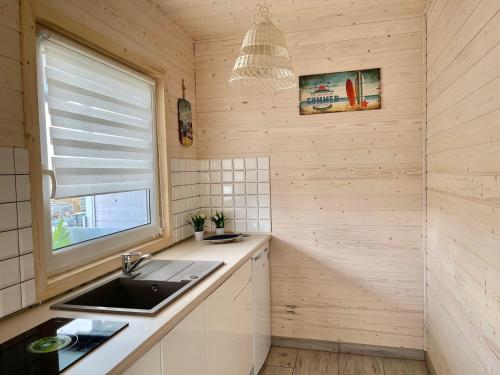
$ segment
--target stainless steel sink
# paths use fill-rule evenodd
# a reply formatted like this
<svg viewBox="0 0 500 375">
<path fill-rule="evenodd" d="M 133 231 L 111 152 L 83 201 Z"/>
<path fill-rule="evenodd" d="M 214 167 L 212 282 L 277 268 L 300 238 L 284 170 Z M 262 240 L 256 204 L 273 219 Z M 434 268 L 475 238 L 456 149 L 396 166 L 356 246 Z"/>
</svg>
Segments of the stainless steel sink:
<svg viewBox="0 0 500 375">
<path fill-rule="evenodd" d="M 51 306 L 51 309 L 114 313 L 153 316 L 188 290 L 201 280 L 223 264 L 223 262 L 193 261 L 165 261 L 157 260 L 138 268 L 130 277 L 121 276 L 99 285 L 92 289 L 69 298 Z"/>
</svg>

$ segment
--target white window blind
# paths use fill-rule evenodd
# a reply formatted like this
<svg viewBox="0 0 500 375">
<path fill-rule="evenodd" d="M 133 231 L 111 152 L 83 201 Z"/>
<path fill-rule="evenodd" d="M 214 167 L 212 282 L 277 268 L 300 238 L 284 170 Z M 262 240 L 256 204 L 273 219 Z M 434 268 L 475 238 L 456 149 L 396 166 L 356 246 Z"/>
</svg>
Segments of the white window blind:
<svg viewBox="0 0 500 375">
<path fill-rule="evenodd" d="M 154 117 L 154 81 L 140 75 L 79 46 L 74 46 L 52 36 L 41 41 L 42 70 L 44 85 L 44 95 L 46 134 L 47 169 L 54 173 L 52 192 L 52 198 L 63 198 L 146 189 L 154 190 L 155 176 Z"/>
</svg>

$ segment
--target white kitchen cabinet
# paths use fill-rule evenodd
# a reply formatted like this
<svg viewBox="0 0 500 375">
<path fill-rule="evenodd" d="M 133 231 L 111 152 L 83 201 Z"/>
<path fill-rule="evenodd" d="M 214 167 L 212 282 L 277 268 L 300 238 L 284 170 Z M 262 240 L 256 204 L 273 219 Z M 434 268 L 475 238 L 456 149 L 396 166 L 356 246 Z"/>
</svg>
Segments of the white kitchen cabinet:
<svg viewBox="0 0 500 375">
<path fill-rule="evenodd" d="M 206 300 L 207 361 L 207 375 L 249 375 L 253 363 L 253 350 L 251 342 L 252 321 L 251 296 L 251 265 L 249 260 L 211 295 Z"/>
<path fill-rule="evenodd" d="M 234 320 L 234 328 L 235 362 L 233 372 L 235 374 L 249 375 L 254 364 L 253 348 L 254 342 L 253 310 L 252 297 L 252 284 L 250 279 L 246 285 L 233 300 Z"/>
<path fill-rule="evenodd" d="M 270 349 L 271 343 L 271 324 L 270 301 L 270 276 L 269 253 L 269 244 L 267 243 L 256 254 L 252 259 L 252 272 L 253 306 L 254 330 L 254 351 L 255 357 L 254 361 L 256 374 L 259 372 L 263 365 Z"/>
<path fill-rule="evenodd" d="M 205 374 L 207 365 L 206 348 L 205 301 L 203 302 L 187 316 L 172 330 L 161 340 L 162 363 L 163 375 Z"/>
<path fill-rule="evenodd" d="M 127 375 L 162 375 L 161 350 L 160 343 L 157 343 L 154 347 L 145 354 L 133 365 L 127 370 L 122 374 Z"/>
</svg>

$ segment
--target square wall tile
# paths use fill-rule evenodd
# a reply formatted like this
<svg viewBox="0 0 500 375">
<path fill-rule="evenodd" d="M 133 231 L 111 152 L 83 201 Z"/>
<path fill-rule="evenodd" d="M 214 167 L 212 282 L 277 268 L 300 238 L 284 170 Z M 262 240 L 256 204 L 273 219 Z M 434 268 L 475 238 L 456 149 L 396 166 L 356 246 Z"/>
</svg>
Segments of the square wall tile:
<svg viewBox="0 0 500 375">
<path fill-rule="evenodd" d="M 268 183 L 258 183 L 258 193 L 261 194 L 270 194 L 270 184 Z"/>
<path fill-rule="evenodd" d="M 233 182 L 233 172 L 231 171 L 223 171 L 222 174 L 222 181 L 225 182 Z"/>
<path fill-rule="evenodd" d="M 234 196 L 235 207 L 242 208 L 246 207 L 246 200 L 245 196 Z"/>
<path fill-rule="evenodd" d="M 210 183 L 210 172 L 200 172 L 200 176 L 199 174 L 200 179 L 200 183 Z"/>
<path fill-rule="evenodd" d="M 239 233 L 242 233 L 247 231 L 246 222 L 245 220 L 235 220 L 235 231 Z"/>
<path fill-rule="evenodd" d="M 229 184 L 225 183 L 222 187 L 222 191 L 224 195 L 232 195 L 233 193 L 233 184 Z"/>
<path fill-rule="evenodd" d="M 14 149 L 11 147 L 0 147 L 0 175 L 3 174 L 13 174 L 15 173 L 14 162 Z"/>
<path fill-rule="evenodd" d="M 258 221 L 256 220 L 247 220 L 247 230 L 248 232 L 252 232 L 254 233 L 258 232 Z"/>
<path fill-rule="evenodd" d="M 257 220 L 258 218 L 258 208 L 247 208 L 247 219 L 253 219 Z"/>
<path fill-rule="evenodd" d="M 210 184 L 200 184 L 199 187 L 199 195 L 210 195 Z"/>
<path fill-rule="evenodd" d="M 271 215 L 270 208 L 265 208 L 259 207 L 259 219 L 271 220 Z"/>
<path fill-rule="evenodd" d="M 243 158 L 236 158 L 234 159 L 233 160 L 233 164 L 234 170 L 243 170 L 245 169 L 245 165 L 244 160 Z"/>
<path fill-rule="evenodd" d="M 20 279 L 19 257 L 15 257 L 7 260 L 0 261 L 0 289 L 3 289 L 19 283 Z"/>
<path fill-rule="evenodd" d="M 214 160 L 210 160 L 210 170 L 220 171 L 221 169 L 221 160 L 219 159 L 212 159 Z"/>
<path fill-rule="evenodd" d="M 222 161 L 222 169 L 225 170 L 233 170 L 233 160 L 231 159 L 225 159 L 223 160 Z"/>
<path fill-rule="evenodd" d="M 28 153 L 27 149 L 23 148 L 14 148 L 14 153 L 15 173 L 18 174 L 28 174 L 29 172 L 29 162 Z"/>
<path fill-rule="evenodd" d="M 250 169 L 257 169 L 257 159 L 255 158 L 245 158 L 245 169 L 249 170 Z"/>
<path fill-rule="evenodd" d="M 245 188 L 245 184 L 243 183 L 235 183 L 234 186 L 234 194 L 237 195 L 244 195 L 246 190 Z"/>
<path fill-rule="evenodd" d="M 211 186 L 210 190 L 210 194 L 213 195 L 221 195 L 222 193 L 222 186 L 219 182 L 219 184 L 214 184 L 214 183 L 209 186 Z"/>
<path fill-rule="evenodd" d="M 28 253 L 30 254 L 22 255 L 20 258 L 20 265 L 21 281 L 25 281 L 29 279 L 34 278 L 34 258 L 32 253 Z"/>
<path fill-rule="evenodd" d="M 258 181 L 261 182 L 268 182 L 270 181 L 269 170 L 258 170 Z"/>
<path fill-rule="evenodd" d="M 259 207 L 271 207 L 270 196 L 271 195 L 259 195 L 258 198 L 259 203 Z"/>
<path fill-rule="evenodd" d="M 234 218 L 234 208 L 224 208 L 223 211 L 225 218 L 229 220 L 233 220 Z M 226 228 L 226 225 L 225 226 Z"/>
<path fill-rule="evenodd" d="M 272 232 L 271 231 L 271 221 L 269 220 L 259 220 L 259 232 L 268 233 Z"/>
<path fill-rule="evenodd" d="M 258 176 L 257 171 L 255 170 L 247 170 L 246 173 L 246 182 L 249 183 L 257 182 Z"/>
<path fill-rule="evenodd" d="M 245 171 L 234 171 L 234 182 L 245 182 Z"/>
<path fill-rule="evenodd" d="M 258 196 L 256 195 L 247 195 L 246 198 L 246 206 L 249 207 L 258 207 Z"/>
<path fill-rule="evenodd" d="M 21 291 L 22 307 L 24 308 L 33 305 L 36 301 L 36 296 L 35 281 L 32 279 L 21 283 Z"/>
<path fill-rule="evenodd" d="M 19 255 L 18 242 L 18 230 L 10 230 L 12 231 L 0 232 L 0 261 L 5 259 L 15 257 Z"/>
<path fill-rule="evenodd" d="M 17 228 L 17 212 L 16 203 L 5 203 L 0 205 L 0 232 L 3 231 L 12 230 Z"/>
<path fill-rule="evenodd" d="M 246 218 L 246 208 L 235 208 L 234 213 L 234 218 L 237 219 L 245 220 Z"/>
<path fill-rule="evenodd" d="M 220 196 L 211 196 L 211 205 L 210 203 L 211 208 L 213 208 L 220 209 L 222 206 L 222 197 Z"/>
<path fill-rule="evenodd" d="M 7 203 L 16 201 L 16 184 L 15 186 L 16 177 L 13 175 L 0 175 L 0 203 Z"/>
<path fill-rule="evenodd" d="M 257 159 L 258 169 L 269 169 L 270 164 L 269 161 L 269 157 L 258 157 Z"/>
<path fill-rule="evenodd" d="M 0 290 L 0 317 L 5 316 L 20 309 L 21 309 L 21 289 L 19 284 Z"/>
<path fill-rule="evenodd" d="M 210 182 L 213 183 L 220 183 L 222 182 L 221 173 L 220 171 L 210 172 Z"/>
<path fill-rule="evenodd" d="M 223 207 L 234 207 L 234 200 L 233 196 L 224 196 L 223 199 Z"/>
<path fill-rule="evenodd" d="M 200 160 L 199 163 L 199 167 L 200 171 L 209 171 L 210 169 L 210 161 L 208 160 Z"/>
<path fill-rule="evenodd" d="M 246 194 L 250 194 L 252 195 L 257 194 L 257 183 L 246 183 Z"/>
</svg>

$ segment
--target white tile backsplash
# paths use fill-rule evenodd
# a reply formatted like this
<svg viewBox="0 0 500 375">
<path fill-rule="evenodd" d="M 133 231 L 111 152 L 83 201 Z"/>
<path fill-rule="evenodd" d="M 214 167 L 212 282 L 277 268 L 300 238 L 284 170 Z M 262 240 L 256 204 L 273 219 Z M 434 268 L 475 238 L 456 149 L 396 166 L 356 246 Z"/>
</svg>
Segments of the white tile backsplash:
<svg viewBox="0 0 500 375">
<path fill-rule="evenodd" d="M 208 216 L 218 210 L 222 210 L 228 218 L 226 225 L 227 231 L 256 232 L 270 231 L 270 190 L 269 157 L 250 157 L 246 158 L 200 160 L 180 159 L 172 159 L 172 211 L 174 215 L 172 233 L 175 241 L 180 241 L 193 234 L 192 228 L 186 223 L 192 212 L 203 211 Z M 214 229 L 208 219 L 205 227 L 210 230 Z"/>
<path fill-rule="evenodd" d="M 31 210 L 28 154 L 26 149 L 16 148 L 0 147 L 0 317 L 4 316 L 29 305 L 35 303 L 34 263 L 32 254 L 33 246 L 33 235 L 31 225 Z M 26 281 L 22 286 L 22 281 Z"/>
</svg>

